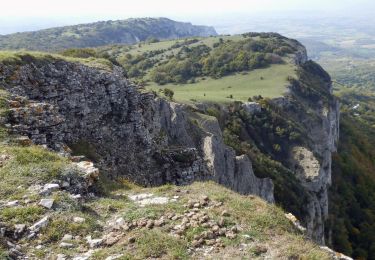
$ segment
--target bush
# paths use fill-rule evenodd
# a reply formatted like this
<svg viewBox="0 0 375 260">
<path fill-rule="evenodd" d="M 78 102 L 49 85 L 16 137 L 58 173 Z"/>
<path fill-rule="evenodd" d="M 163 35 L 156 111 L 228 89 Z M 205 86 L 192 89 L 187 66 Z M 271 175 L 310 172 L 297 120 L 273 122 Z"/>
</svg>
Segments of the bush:
<svg viewBox="0 0 375 260">
<path fill-rule="evenodd" d="M 163 90 L 163 94 L 170 100 L 172 100 L 174 95 L 174 91 L 170 89 L 166 88 L 164 89 Z"/>
</svg>

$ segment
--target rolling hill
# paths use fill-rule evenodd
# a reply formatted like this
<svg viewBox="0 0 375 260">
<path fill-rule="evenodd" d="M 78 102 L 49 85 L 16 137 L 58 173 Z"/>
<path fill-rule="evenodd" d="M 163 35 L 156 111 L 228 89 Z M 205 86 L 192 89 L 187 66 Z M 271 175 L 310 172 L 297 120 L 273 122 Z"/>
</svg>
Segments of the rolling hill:
<svg viewBox="0 0 375 260">
<path fill-rule="evenodd" d="M 111 44 L 133 44 L 141 41 L 161 39 L 181 38 L 195 36 L 208 36 L 217 34 L 213 27 L 203 26 L 196 26 L 189 23 L 178 22 L 165 18 L 139 18 L 114 21 L 104 21 L 86 24 L 53 28 L 38 31 L 18 33 L 0 36 L 0 49 L 12 50 L 16 49 L 20 49 L 44 51 L 53 51 L 71 48 L 80 48 L 101 46 Z"/>
</svg>

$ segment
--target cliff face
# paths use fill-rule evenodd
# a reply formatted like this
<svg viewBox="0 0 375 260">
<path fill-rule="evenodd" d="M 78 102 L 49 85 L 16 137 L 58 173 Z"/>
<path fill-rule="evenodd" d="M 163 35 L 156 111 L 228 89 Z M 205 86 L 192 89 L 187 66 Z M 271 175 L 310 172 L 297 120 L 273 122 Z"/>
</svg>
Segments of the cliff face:
<svg viewBox="0 0 375 260">
<path fill-rule="evenodd" d="M 0 68 L 3 85 L 11 94 L 11 108 L 8 125 L 14 133 L 28 136 L 36 144 L 46 145 L 62 153 L 70 153 L 69 146 L 90 156 L 104 172 L 114 177 L 124 177 L 146 186 L 162 185 L 166 183 L 187 184 L 197 180 L 213 180 L 244 194 L 256 194 L 271 202 L 274 202 L 272 181 L 268 179 L 262 180 L 255 177 L 249 159 L 244 156 L 236 157 L 234 151 L 223 143 L 220 128 L 215 118 L 205 116 L 192 111 L 186 106 L 166 101 L 148 93 L 141 93 L 115 70 L 111 73 L 101 71 L 81 65 L 62 61 L 44 63 L 30 63 L 19 67 L 2 65 Z"/>
<path fill-rule="evenodd" d="M 270 202 L 274 202 L 273 181 L 268 178 L 257 178 L 254 174 L 251 161 L 246 155 L 237 155 L 233 149 L 224 144 L 222 131 L 216 118 L 205 115 L 190 107 L 161 99 L 150 93 L 143 93 L 135 86 L 123 78 L 121 70 L 115 67 L 112 73 L 61 60 L 41 62 L 32 61 L 23 65 L 0 65 L 0 80 L 5 89 L 11 93 L 11 110 L 9 115 L 8 126 L 13 133 L 28 136 L 34 143 L 44 145 L 65 154 L 75 153 L 84 154 L 94 161 L 101 171 L 113 177 L 124 177 L 143 185 L 152 186 L 170 183 L 179 185 L 188 184 L 198 180 L 212 180 L 243 194 L 255 194 Z M 283 112 L 287 119 L 297 123 L 304 135 L 304 143 L 291 143 L 284 149 L 289 152 L 282 163 L 295 174 L 309 196 L 305 203 L 302 222 L 307 226 L 308 234 L 319 242 L 324 243 L 324 221 L 328 214 L 327 188 L 331 181 L 331 153 L 335 150 L 338 137 L 339 113 L 338 103 L 332 96 L 330 78 L 318 65 L 308 62 L 305 50 L 301 47 L 295 59 L 301 71 L 298 79 L 291 83 L 288 93 L 282 98 L 271 100 L 271 104 Z M 262 112 L 256 104 L 254 110 L 251 105 L 246 106 L 249 114 Z"/>
<path fill-rule="evenodd" d="M 319 65 L 307 60 L 306 54 L 301 54 L 299 60 L 299 65 L 301 68 L 298 81 L 293 81 L 285 97 L 272 102 L 285 112 L 289 120 L 297 122 L 302 130 L 304 138 L 304 142 L 300 144 L 293 144 L 288 147 L 289 155 L 285 165 L 294 172 L 301 184 L 306 189 L 308 196 L 307 204 L 304 206 L 306 212 L 303 221 L 307 228 L 307 232 L 312 238 L 320 243 L 324 244 L 324 223 L 328 216 L 328 188 L 331 183 L 331 175 L 332 153 L 336 151 L 339 135 L 339 121 L 340 113 L 338 100 L 333 97 L 331 80 L 329 76 Z"/>
<path fill-rule="evenodd" d="M 288 114 L 295 120 L 300 122 L 306 134 L 306 144 L 303 146 L 291 146 L 290 153 L 289 167 L 293 170 L 303 186 L 309 193 L 309 199 L 306 207 L 307 213 L 304 219 L 309 235 L 319 242 L 324 244 L 324 223 L 328 216 L 328 188 L 331 184 L 331 175 L 332 153 L 336 151 L 339 137 L 339 124 L 340 112 L 338 99 L 333 98 L 331 80 L 328 74 L 318 65 L 310 62 L 302 64 L 304 71 L 300 77 L 300 82 L 292 85 L 290 95 L 294 103 L 305 108 L 297 112 L 288 109 Z M 307 79 L 310 79 L 311 84 L 306 84 Z M 304 89 L 311 90 L 306 92 Z"/>
</svg>

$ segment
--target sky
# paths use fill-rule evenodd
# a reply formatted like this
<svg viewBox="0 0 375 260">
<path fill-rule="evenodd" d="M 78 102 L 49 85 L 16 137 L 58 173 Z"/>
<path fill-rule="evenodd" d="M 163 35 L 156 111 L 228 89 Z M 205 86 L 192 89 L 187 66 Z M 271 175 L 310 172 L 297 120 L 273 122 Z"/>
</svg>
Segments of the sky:
<svg viewBox="0 0 375 260">
<path fill-rule="evenodd" d="M 4 0 L 0 0 L 0 5 L 2 10 L 7 10 L 0 13 L 0 34 L 13 33 L 11 32 L 34 30 L 43 28 L 104 20 L 126 19 L 132 17 L 166 17 L 183 21 L 201 22 L 210 21 L 224 17 L 234 17 L 239 14 L 244 14 L 253 15 L 265 12 L 270 13 L 276 12 L 283 13 L 290 11 L 309 12 L 320 12 L 348 14 L 355 12 L 361 12 L 375 10 L 375 0 L 233 0 L 229 1 L 225 0 L 187 0 L 183 1 L 171 0 L 65 0 L 18 0 L 14 1 Z"/>
</svg>

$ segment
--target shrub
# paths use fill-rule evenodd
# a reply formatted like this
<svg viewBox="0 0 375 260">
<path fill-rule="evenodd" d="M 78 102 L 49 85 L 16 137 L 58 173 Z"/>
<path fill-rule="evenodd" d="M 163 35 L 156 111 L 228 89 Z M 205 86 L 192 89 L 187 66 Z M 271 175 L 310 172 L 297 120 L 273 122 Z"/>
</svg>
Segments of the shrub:
<svg viewBox="0 0 375 260">
<path fill-rule="evenodd" d="M 163 88 L 163 93 L 168 99 L 172 100 L 174 95 L 174 91 L 170 89 L 166 88 L 164 90 Z"/>
</svg>

